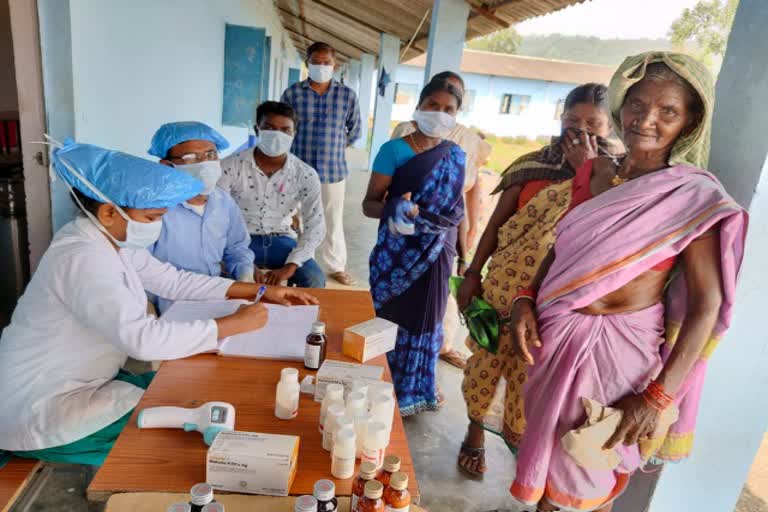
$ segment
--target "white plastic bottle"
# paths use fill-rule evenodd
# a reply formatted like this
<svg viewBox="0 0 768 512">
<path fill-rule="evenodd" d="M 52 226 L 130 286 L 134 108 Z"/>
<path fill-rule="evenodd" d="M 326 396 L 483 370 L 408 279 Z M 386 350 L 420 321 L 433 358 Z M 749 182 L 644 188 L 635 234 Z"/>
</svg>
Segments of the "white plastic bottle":
<svg viewBox="0 0 768 512">
<path fill-rule="evenodd" d="M 384 381 L 374 381 L 369 385 L 367 394 L 369 402 L 369 408 L 376 396 L 383 394 L 387 394 L 390 396 L 394 397 L 394 387 L 392 383 Z"/>
<path fill-rule="evenodd" d="M 349 393 L 346 400 L 346 415 L 353 418 L 366 411 L 367 405 L 367 400 L 365 395 L 359 391 L 354 391 Z"/>
<path fill-rule="evenodd" d="M 356 438 L 354 429 L 347 428 L 343 428 L 336 433 L 332 456 L 332 463 L 331 472 L 334 478 L 341 479 L 348 479 L 354 476 L 355 462 Z"/>
<path fill-rule="evenodd" d="M 327 385 L 325 394 L 321 406 L 319 425 L 319 433 L 323 433 L 326 414 L 329 406 L 335 404 L 344 405 L 344 385 L 336 383 L 332 383 Z"/>
<path fill-rule="evenodd" d="M 333 447 L 334 438 L 337 428 L 337 419 L 343 417 L 345 410 L 344 406 L 340 404 L 333 404 L 328 407 L 325 418 L 323 434 L 322 447 L 327 451 L 331 451 Z"/>
<path fill-rule="evenodd" d="M 297 416 L 298 412 L 300 391 L 300 387 L 298 379 L 298 370 L 294 368 L 284 368 L 281 372 L 281 379 L 277 386 L 276 395 L 275 416 L 280 419 L 291 419 Z"/>
<path fill-rule="evenodd" d="M 369 387 L 368 382 L 364 380 L 360 379 L 353 379 L 352 384 L 352 392 L 361 392 L 365 396 L 367 401 Z"/>
<path fill-rule="evenodd" d="M 373 421 L 373 416 L 368 412 L 363 412 L 355 417 L 355 428 L 357 445 L 356 450 L 356 458 L 361 459 L 363 449 L 363 445 L 367 435 L 368 426 L 371 421 Z"/>
<path fill-rule="evenodd" d="M 365 440 L 363 444 L 363 450 L 361 460 L 372 462 L 378 469 L 382 467 L 387 445 L 387 429 L 384 423 L 373 421 L 368 426 Z"/>
<path fill-rule="evenodd" d="M 372 399 L 370 412 L 371 412 L 374 421 L 385 423 L 387 430 L 387 445 L 389 442 L 395 409 L 395 402 L 391 395 L 379 393 Z"/>
</svg>

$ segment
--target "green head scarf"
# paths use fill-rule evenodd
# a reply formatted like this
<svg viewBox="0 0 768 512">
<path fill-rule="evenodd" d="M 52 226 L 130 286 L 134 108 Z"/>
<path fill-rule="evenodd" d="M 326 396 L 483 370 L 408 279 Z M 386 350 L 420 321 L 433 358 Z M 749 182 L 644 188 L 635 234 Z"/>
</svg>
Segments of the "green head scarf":
<svg viewBox="0 0 768 512">
<path fill-rule="evenodd" d="M 669 164 L 685 164 L 700 168 L 706 169 L 709 157 L 712 113 L 715 101 L 713 79 L 712 75 L 704 65 L 692 57 L 684 54 L 671 52 L 648 52 L 635 56 L 628 57 L 613 75 L 609 87 L 609 99 L 612 118 L 617 134 L 623 134 L 620 118 L 620 111 L 627 93 L 631 87 L 645 77 L 647 65 L 654 63 L 663 63 L 691 85 L 698 94 L 704 106 L 704 114 L 701 122 L 691 133 L 678 139 L 671 152 Z"/>
</svg>

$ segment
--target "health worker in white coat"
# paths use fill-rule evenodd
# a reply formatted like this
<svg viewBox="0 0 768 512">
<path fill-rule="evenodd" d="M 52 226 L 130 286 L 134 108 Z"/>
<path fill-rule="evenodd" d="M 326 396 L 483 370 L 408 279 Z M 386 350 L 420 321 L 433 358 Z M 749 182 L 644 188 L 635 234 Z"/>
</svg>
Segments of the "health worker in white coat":
<svg viewBox="0 0 768 512">
<path fill-rule="evenodd" d="M 41 261 L 0 340 L 0 391 L 6 411 L 0 416 L 0 460 L 3 453 L 49 461 L 101 465 L 149 383 L 151 375 L 131 375 L 121 369 L 129 356 L 139 360 L 169 360 L 215 350 L 221 338 L 263 327 L 268 317 L 263 304 L 244 306 L 232 315 L 216 319 L 190 322 L 164 322 L 147 313 L 147 292 L 173 300 L 194 300 L 254 297 L 261 286 L 181 271 L 152 257 L 145 248 L 156 241 L 162 226 L 161 219 L 166 210 L 200 194 L 204 185 L 197 179 L 175 169 L 126 154 L 89 145 L 70 142 L 52 152 L 54 168 L 69 187 L 84 215 L 59 229 Z M 263 299 L 280 303 L 317 303 L 316 299 L 302 291 L 269 286 Z"/>
</svg>

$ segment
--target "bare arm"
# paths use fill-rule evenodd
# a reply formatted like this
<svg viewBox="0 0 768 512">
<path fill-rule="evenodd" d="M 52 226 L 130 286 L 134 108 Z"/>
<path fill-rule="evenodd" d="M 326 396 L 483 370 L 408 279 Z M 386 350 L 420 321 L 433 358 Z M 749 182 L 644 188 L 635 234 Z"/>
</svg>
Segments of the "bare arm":
<svg viewBox="0 0 768 512">
<path fill-rule="evenodd" d="M 362 205 L 364 215 L 370 218 L 381 219 L 387 192 L 392 181 L 392 177 L 372 171 L 367 190 Z"/>
<path fill-rule="evenodd" d="M 684 276 L 687 288 L 687 312 L 680 331 L 679 337 L 666 363 L 656 380 L 663 388 L 666 393 L 673 396 L 678 393 L 682 384 L 701 355 L 702 351 L 710 337 L 719 314 L 723 298 L 722 294 L 719 246 L 719 233 L 693 241 L 683 252 Z M 606 444 L 606 448 L 612 448 L 622 441 L 626 445 L 636 444 L 641 437 L 650 435 L 655 431 L 661 412 L 649 404 L 642 393 L 628 395 L 613 406 L 623 411 L 622 421 L 616 431 Z"/>
<path fill-rule="evenodd" d="M 498 236 L 498 231 L 517 210 L 517 204 L 521 186 L 516 185 L 503 192 L 492 215 L 483 233 L 468 270 L 465 274 L 465 279 L 459 290 L 457 300 L 460 309 L 466 309 L 473 297 L 482 295 L 481 282 L 481 272 L 487 261 L 497 248 Z"/>
<path fill-rule="evenodd" d="M 481 198 L 481 188 L 479 185 L 479 180 L 476 180 L 474 185 L 465 193 L 465 210 L 466 214 L 465 217 L 467 225 L 467 247 L 473 247 L 476 235 L 480 212 Z"/>
</svg>

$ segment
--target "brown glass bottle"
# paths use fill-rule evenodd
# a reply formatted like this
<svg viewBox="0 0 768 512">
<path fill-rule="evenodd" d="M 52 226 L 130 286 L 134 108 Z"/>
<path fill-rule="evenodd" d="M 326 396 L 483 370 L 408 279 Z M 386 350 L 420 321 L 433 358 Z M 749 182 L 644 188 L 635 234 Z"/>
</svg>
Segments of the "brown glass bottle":
<svg viewBox="0 0 768 512">
<path fill-rule="evenodd" d="M 355 512 L 385 512 L 385 505 L 382 498 L 383 490 L 383 485 L 378 480 L 370 480 L 365 484 L 364 497 L 358 501 Z"/>
<path fill-rule="evenodd" d="M 402 472 L 397 472 L 392 475 L 390 485 L 384 490 L 383 497 L 386 512 L 410 512 L 411 497 L 408 488 L 408 475 Z"/>
<path fill-rule="evenodd" d="M 392 475 L 400 470 L 401 462 L 400 457 L 393 455 L 389 455 L 384 458 L 383 466 L 383 470 L 377 478 L 377 480 L 383 484 L 385 488 L 389 485 Z"/>
<path fill-rule="evenodd" d="M 326 356 L 326 350 L 327 340 L 325 334 L 325 324 L 322 322 L 314 322 L 310 333 L 306 339 L 304 365 L 307 370 L 318 370 L 324 361 Z"/>
<path fill-rule="evenodd" d="M 364 489 L 367 482 L 375 479 L 378 473 L 378 471 L 374 463 L 367 461 L 365 461 L 360 464 L 358 478 L 357 476 L 353 482 L 351 500 L 351 512 L 356 512 L 357 508 L 357 504 L 364 494 Z"/>
</svg>

